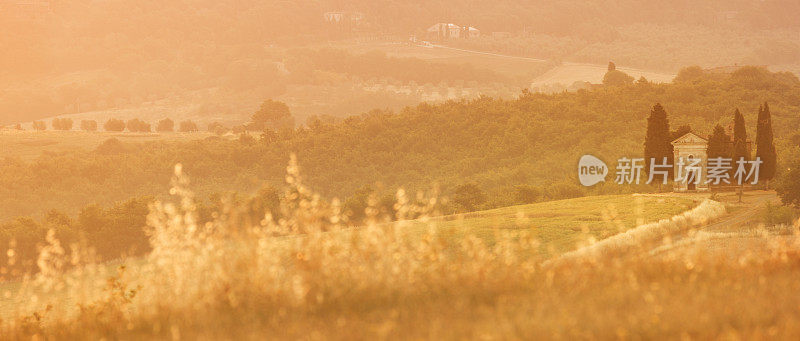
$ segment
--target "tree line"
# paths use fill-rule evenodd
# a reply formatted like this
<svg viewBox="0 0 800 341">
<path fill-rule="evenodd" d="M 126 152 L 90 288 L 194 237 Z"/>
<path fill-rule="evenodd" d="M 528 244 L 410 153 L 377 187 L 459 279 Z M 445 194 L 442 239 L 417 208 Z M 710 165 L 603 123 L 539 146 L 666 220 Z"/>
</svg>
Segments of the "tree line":
<svg viewBox="0 0 800 341">
<path fill-rule="evenodd" d="M 125 131 L 132 132 L 197 132 L 200 130 L 197 123 L 191 120 L 180 121 L 177 126 L 172 119 L 166 118 L 158 121 L 154 127 L 149 123 L 143 120 L 136 118 L 125 121 L 126 120 L 111 118 L 102 125 L 103 130 L 109 132 L 121 132 Z M 51 122 L 50 126 L 53 130 L 62 131 L 67 131 L 72 130 L 74 124 L 72 118 L 54 118 Z M 98 131 L 99 127 L 97 120 L 80 120 L 79 130 L 90 132 Z M 208 131 L 221 135 L 231 131 L 221 123 L 217 122 L 208 123 Z M 35 121 L 31 123 L 34 131 L 44 131 L 48 129 L 47 125 L 45 121 Z M 18 124 L 15 129 L 20 130 L 24 129 Z"/>
<path fill-rule="evenodd" d="M 229 132 L 240 134 L 250 131 L 262 132 L 270 130 L 294 129 L 295 121 L 289 108 L 284 102 L 268 99 L 261 104 L 258 110 L 253 113 L 249 122 L 229 128 L 219 122 L 210 122 L 206 130 L 221 136 Z M 179 132 L 199 132 L 198 124 L 191 120 L 185 120 L 178 123 L 177 128 L 175 123 L 172 119 L 166 118 L 158 121 L 153 129 L 151 124 L 143 120 L 136 118 L 126 121 L 119 119 L 112 118 L 103 123 L 103 130 L 110 132 L 122 132 L 126 130 L 130 132 Z M 70 118 L 54 118 L 51 122 L 51 126 L 54 130 L 65 131 L 72 130 L 74 121 Z M 98 123 L 94 120 L 80 120 L 80 130 L 92 132 L 98 130 Z M 37 131 L 48 130 L 45 121 L 33 121 L 33 129 Z M 17 130 L 22 130 L 21 126 L 17 125 Z"/>
</svg>

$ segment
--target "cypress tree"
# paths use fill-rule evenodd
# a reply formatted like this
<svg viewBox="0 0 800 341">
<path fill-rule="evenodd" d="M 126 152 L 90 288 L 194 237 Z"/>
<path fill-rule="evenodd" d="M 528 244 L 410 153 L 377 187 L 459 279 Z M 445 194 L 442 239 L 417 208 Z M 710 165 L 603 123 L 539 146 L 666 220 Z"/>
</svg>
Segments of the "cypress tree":
<svg viewBox="0 0 800 341">
<path fill-rule="evenodd" d="M 671 131 L 671 140 L 674 140 L 681 137 L 686 134 L 692 131 L 691 126 L 687 124 L 685 124 L 677 128 L 677 130 Z"/>
<path fill-rule="evenodd" d="M 733 156 L 734 162 L 738 161 L 742 157 L 746 160 L 750 160 L 750 151 L 747 147 L 747 136 L 745 122 L 743 117 L 737 107 L 734 114 L 734 127 L 733 152 Z"/>
<path fill-rule="evenodd" d="M 655 160 L 657 164 L 661 164 L 664 157 L 666 157 L 668 164 L 673 164 L 674 158 L 672 142 L 666 110 L 657 102 L 652 109 L 647 121 L 647 130 L 644 145 L 645 169 L 647 173 L 650 169 L 651 158 Z M 652 181 L 660 183 L 664 180 L 660 176 L 656 176 Z M 669 168 L 669 177 L 672 178 L 673 169 Z"/>
<path fill-rule="evenodd" d="M 758 115 L 757 132 L 756 143 L 757 147 L 756 156 L 763 162 L 760 166 L 759 173 L 759 181 L 766 181 L 769 185 L 769 181 L 774 178 L 776 170 L 777 156 L 775 146 L 773 140 L 773 131 L 771 121 L 771 115 L 769 109 L 768 103 L 765 102 L 762 108 L 760 107 Z"/>
<path fill-rule="evenodd" d="M 738 192 L 739 202 L 742 203 L 743 190 L 743 186 L 746 181 L 746 177 L 749 169 L 746 165 L 744 168 L 745 174 L 741 174 L 741 179 L 736 178 L 735 175 L 739 167 L 738 163 L 737 163 L 740 158 L 744 158 L 746 160 L 750 160 L 750 152 L 747 146 L 747 136 L 745 122 L 743 117 L 737 107 L 734 114 L 734 134 L 733 149 L 732 174 L 731 176 L 732 182 L 741 180 L 742 184 Z"/>
<path fill-rule="evenodd" d="M 726 158 L 731 157 L 732 153 L 732 149 L 730 145 L 730 136 L 726 133 L 724 128 L 721 125 L 717 124 L 714 129 L 708 140 L 707 155 L 708 159 L 721 157 Z"/>
</svg>

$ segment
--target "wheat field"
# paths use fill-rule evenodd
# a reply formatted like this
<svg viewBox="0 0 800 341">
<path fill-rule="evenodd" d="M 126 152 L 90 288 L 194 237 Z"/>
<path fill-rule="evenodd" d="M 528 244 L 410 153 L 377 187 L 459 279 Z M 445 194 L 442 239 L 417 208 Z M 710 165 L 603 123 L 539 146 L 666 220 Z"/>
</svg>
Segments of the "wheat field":
<svg viewBox="0 0 800 341">
<path fill-rule="evenodd" d="M 532 229 L 496 229 L 490 242 L 473 234 L 442 234 L 436 226 L 448 220 L 433 217 L 434 198 L 410 198 L 401 190 L 397 195 L 398 216 L 422 215 L 422 219 L 385 224 L 375 217 L 364 228 L 345 228 L 340 202 L 326 202 L 303 185 L 295 160 L 287 168 L 288 195 L 281 205 L 284 215 L 279 221 L 268 215 L 256 226 L 237 226 L 228 223 L 236 212 L 233 207 L 203 226 L 196 224 L 195 204 L 188 180 L 178 165 L 171 192 L 175 202 L 154 202 L 147 220 L 153 251 L 144 258 L 113 263 L 92 263 L 90 251 L 64 246 L 50 234 L 37 262 L 40 272 L 4 289 L 4 299 L 21 298 L 14 315 L 3 320 L 0 329 L 4 339 L 363 339 L 425 338 L 430 339 L 574 339 L 727 338 L 731 339 L 792 338 L 800 334 L 800 279 L 795 275 L 800 264 L 800 236 L 798 224 L 724 236 L 739 254 L 708 246 L 709 239 L 696 229 L 726 211 L 721 203 L 708 200 L 681 215 L 637 227 L 613 238 L 597 241 L 587 236 L 579 250 L 554 260 L 538 251 L 543 243 Z M 680 244 L 671 242 L 668 235 L 689 232 Z M 425 221 L 429 229 L 422 232 L 413 227 Z M 614 239 L 636 239 L 635 247 Z M 670 248 L 665 254 L 650 252 L 658 248 Z"/>
</svg>

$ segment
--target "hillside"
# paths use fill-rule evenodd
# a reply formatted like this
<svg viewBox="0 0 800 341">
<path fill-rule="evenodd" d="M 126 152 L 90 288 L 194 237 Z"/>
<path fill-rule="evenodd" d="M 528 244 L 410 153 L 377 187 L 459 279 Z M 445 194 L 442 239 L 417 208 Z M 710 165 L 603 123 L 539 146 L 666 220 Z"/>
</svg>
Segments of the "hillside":
<svg viewBox="0 0 800 341">
<path fill-rule="evenodd" d="M 164 142 L 200 140 L 215 135 L 209 132 L 175 133 L 146 133 L 112 132 L 59 131 L 32 131 L 0 130 L 0 137 L 3 147 L 0 151 L 0 159 L 20 159 L 28 163 L 38 158 L 43 154 L 61 154 L 78 151 L 91 152 L 108 139 L 116 139 L 126 144 L 133 144 L 158 141 Z"/>
<path fill-rule="evenodd" d="M 20 215 L 38 214 L 51 208 L 73 212 L 90 203 L 108 204 L 133 197 L 163 193 L 171 170 L 176 163 L 182 163 L 192 178 L 200 198 L 233 190 L 251 193 L 266 185 L 281 187 L 285 166 L 290 153 L 297 153 L 306 182 L 327 197 L 347 198 L 368 186 L 388 196 L 401 186 L 412 192 L 438 189 L 445 196 L 451 196 L 458 185 L 474 184 L 487 195 L 483 208 L 507 206 L 525 200 L 559 199 L 584 195 L 588 190 L 579 187 L 574 172 L 574 164 L 583 154 L 594 154 L 612 165 L 621 156 L 641 156 L 647 115 L 654 104 L 660 102 L 668 112 L 671 129 L 688 124 L 701 135 L 708 135 L 715 124 L 728 125 L 734 108 L 739 108 L 744 115 L 750 137 L 755 134 L 755 116 L 759 105 L 768 101 L 772 111 L 779 162 L 796 150 L 793 140 L 800 126 L 800 82 L 794 75 L 749 67 L 730 74 L 680 73 L 674 83 L 662 84 L 645 83 L 550 95 L 525 93 L 515 100 L 484 98 L 433 105 L 427 104 L 406 108 L 398 112 L 374 111 L 337 122 L 315 121 L 305 128 L 236 141 L 216 138 L 182 142 L 150 142 L 96 150 L 90 145 L 85 150 L 43 155 L 31 162 L 11 158 L 0 164 L 0 216 L 8 219 Z M 607 183 L 592 189 L 588 193 L 612 193 L 636 190 Z M 533 198 L 519 199 L 517 186 L 532 186 Z"/>
<path fill-rule="evenodd" d="M 800 340 L 800 0 L 497 0 L 493 1 L 365 0 L 0 0 L 0 340 Z"/>
<path fill-rule="evenodd" d="M 647 239 L 631 248 L 559 259 L 556 264 L 536 255 L 538 250 L 573 238 L 588 249 L 605 243 L 587 238 L 602 230 L 573 228 L 598 209 L 620 214 L 605 221 L 613 226 L 642 215 L 666 217 L 679 206 L 692 203 L 691 198 L 617 196 L 585 198 L 466 214 L 463 219 L 418 221 L 340 229 L 336 220 L 318 220 L 336 211 L 304 200 L 314 200 L 300 189 L 299 205 L 294 206 L 293 222 L 268 222 L 256 229 L 246 229 L 222 218 L 204 233 L 194 233 L 196 225 L 186 214 L 192 214 L 191 204 L 175 210 L 156 203 L 149 225 L 154 228 L 153 252 L 147 257 L 104 265 L 78 259 L 78 270 L 62 272 L 57 266 L 36 281 L 1 283 L 0 289 L 10 294 L 0 307 L 0 313 L 11 322 L 0 326 L 5 336 L 47 335 L 61 338 L 203 336 L 224 334 L 240 336 L 269 335 L 289 338 L 306 335 L 310 327 L 326 335 L 422 337 L 433 335 L 471 338 L 481 336 L 539 338 L 562 336 L 612 338 L 621 334 L 646 337 L 691 335 L 702 339 L 729 335 L 794 337 L 797 333 L 797 295 L 798 239 L 791 226 L 747 227 L 738 236 L 726 235 L 728 243 L 714 244 L 704 231 L 711 220 L 720 222 L 749 212 L 725 214 L 725 205 L 708 200 L 691 211 L 647 227 Z M 488 219 L 497 221 L 489 238 L 479 236 Z M 185 183 L 176 182 L 177 199 L 187 200 Z M 200 281 L 179 276 L 192 271 L 202 276 Z M 465 229 L 462 235 L 447 232 L 455 226 Z M 551 228 L 561 234 L 560 240 L 548 237 Z M 374 326 L 375 319 L 392 321 L 390 325 Z M 532 315 L 547 324 L 529 324 Z M 64 254 L 47 257 L 55 265 Z M 515 222 L 508 225 L 508 214 L 515 211 Z M 48 238 L 48 252 L 59 244 Z M 708 316 L 704 319 L 686 318 L 686 314 Z M 770 193 L 757 193 L 756 198 L 773 197 Z M 762 200 L 747 200 L 747 205 L 757 205 Z M 455 329 L 442 329 L 440 325 L 459 326 Z M 578 325 L 576 318 L 592 322 Z M 150 326 L 170 325 L 169 330 Z M 285 229 L 292 224 L 301 230 Z"/>
<path fill-rule="evenodd" d="M 326 69 L 287 51 L 310 46 L 345 47 L 355 43 L 361 51 L 373 51 L 376 44 L 406 44 L 411 34 L 425 40 L 425 29 L 442 20 L 478 26 L 485 35 L 475 40 L 443 42 L 451 46 L 548 60 L 545 66 L 568 62 L 602 64 L 612 60 L 623 66 L 672 75 L 682 66 L 695 64 L 707 67 L 750 64 L 774 66 L 778 70 L 796 70 L 800 54 L 797 18 L 800 8 L 791 0 L 747 1 L 674 2 L 667 4 L 633 1 L 561 1 L 545 4 L 506 0 L 491 5 L 471 0 L 459 6 L 444 6 L 426 1 L 238 1 L 233 3 L 199 0 L 170 3 L 154 1 L 80 1 L 4 2 L 0 11 L 0 45 L 8 50 L 0 59 L 0 125 L 75 113 L 100 120 L 137 111 L 148 117 L 170 115 L 202 120 L 241 121 L 265 98 L 281 98 L 295 109 L 300 124 L 309 116 L 323 114 L 345 116 L 378 107 L 395 109 L 429 100 L 507 94 L 507 89 L 530 84 L 532 78 L 510 84 L 504 77 L 463 77 L 461 64 L 474 62 L 469 58 L 442 60 L 434 79 L 399 79 L 388 64 L 370 65 L 380 71 L 376 80 Z M 443 94 L 441 89 L 426 89 L 420 97 L 400 94 L 392 89 L 366 90 L 392 83 L 392 87 L 414 87 L 413 83 L 441 88 L 445 84 L 454 90 L 473 80 L 481 83 L 466 87 L 467 95 Z M 325 12 L 361 13 L 354 25 L 335 25 L 325 20 Z M 428 67 L 416 66 L 405 69 L 409 73 L 427 72 Z M 487 75 L 502 67 L 477 72 Z M 527 70 L 516 76 L 532 74 Z"/>
<path fill-rule="evenodd" d="M 554 201 L 483 211 L 471 212 L 467 214 L 414 220 L 394 223 L 412 238 L 420 238 L 432 228 L 448 243 L 455 245 L 469 235 L 477 237 L 489 244 L 497 243 L 500 231 L 516 234 L 525 233 L 541 242 L 536 251 L 544 257 L 551 257 L 585 244 L 591 239 L 600 240 L 643 224 L 670 218 L 697 205 L 699 198 L 663 197 L 651 197 L 628 195 L 600 196 Z M 0 318 L 7 319 L 21 312 L 14 309 L 25 305 L 25 297 L 20 296 L 0 303 Z M 121 263 L 134 266 L 145 261 L 140 256 L 121 260 L 104 261 L 101 265 L 104 272 L 112 273 Z M 18 243 L 16 249 L 18 262 L 33 259 L 32 248 Z M 42 291 L 32 292 L 56 303 L 67 298 L 63 294 L 71 289 L 67 288 L 55 295 Z M 21 289 L 18 280 L 7 283 L 0 282 L 0 292 L 17 292 Z M 334 235 L 365 234 L 360 226 L 329 233 Z M 58 231 L 62 243 L 74 242 Z M 8 242 L 0 230 L 0 242 L 4 244 Z M 91 244 L 87 245 L 102 251 L 105 247 Z M 39 239 L 44 239 L 44 231 L 38 231 Z M 93 243 L 110 242 L 91 238 Z M 98 257 L 112 257 L 99 252 Z M 56 304 L 65 308 L 63 304 Z"/>
</svg>

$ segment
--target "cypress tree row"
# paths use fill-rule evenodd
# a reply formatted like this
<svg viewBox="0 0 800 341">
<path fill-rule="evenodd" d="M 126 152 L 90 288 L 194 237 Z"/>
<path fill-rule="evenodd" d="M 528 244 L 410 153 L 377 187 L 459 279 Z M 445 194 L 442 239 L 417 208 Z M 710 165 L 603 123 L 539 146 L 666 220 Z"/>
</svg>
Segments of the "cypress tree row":
<svg viewBox="0 0 800 341">
<path fill-rule="evenodd" d="M 773 140 L 773 131 L 771 121 L 771 115 L 769 109 L 768 103 L 765 102 L 763 106 L 759 108 L 757 128 L 756 146 L 757 146 L 756 156 L 763 162 L 760 166 L 759 173 L 759 181 L 765 181 L 768 185 L 770 180 L 774 178 L 776 171 L 777 156 L 775 146 Z"/>
<path fill-rule="evenodd" d="M 671 134 L 669 129 L 669 125 L 666 112 L 660 103 L 656 103 L 652 109 L 647 121 L 647 131 L 644 145 L 645 171 L 649 173 L 651 159 L 655 160 L 657 164 L 662 164 L 664 156 L 669 164 L 673 164 L 674 159 L 673 148 L 671 144 Z M 660 183 L 663 181 L 662 177 L 656 176 L 652 181 Z M 674 169 L 670 168 L 668 177 L 671 178 Z"/>
</svg>

